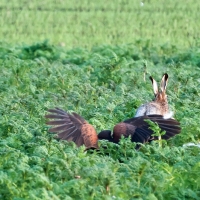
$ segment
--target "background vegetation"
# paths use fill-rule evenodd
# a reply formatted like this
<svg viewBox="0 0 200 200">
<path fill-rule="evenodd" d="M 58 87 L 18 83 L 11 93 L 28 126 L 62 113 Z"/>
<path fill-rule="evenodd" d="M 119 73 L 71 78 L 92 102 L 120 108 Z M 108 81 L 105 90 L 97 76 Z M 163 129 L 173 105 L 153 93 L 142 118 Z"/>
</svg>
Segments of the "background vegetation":
<svg viewBox="0 0 200 200">
<path fill-rule="evenodd" d="M 183 147 L 184 143 L 190 142 L 199 143 L 200 139 L 199 117 L 200 107 L 199 97 L 200 93 L 200 66 L 199 25 L 198 21 L 200 4 L 196 1 L 185 1 L 183 5 L 180 1 L 145 1 L 143 6 L 137 1 L 102 1 L 98 2 L 84 1 L 13 1 L 4 1 L 0 2 L 0 40 L 0 188 L 0 199 L 136 199 L 160 200 L 173 199 L 200 199 L 200 148 L 194 146 L 188 147 Z M 180 121 L 182 128 L 181 134 L 168 141 L 155 142 L 143 145 L 140 151 L 134 150 L 135 144 L 126 139 L 122 139 L 119 146 L 102 140 L 100 151 L 85 152 L 84 147 L 76 148 L 73 143 L 56 141 L 48 132 L 44 117 L 47 109 L 57 106 L 67 110 L 77 112 L 90 122 L 99 131 L 103 129 L 112 129 L 113 125 L 123 120 L 134 116 L 136 109 L 141 104 L 151 100 L 153 96 L 149 74 L 159 81 L 165 71 L 169 74 L 168 95 L 171 109 L 175 111 L 175 118 Z"/>
<path fill-rule="evenodd" d="M 71 1 L 57 0 L 44 1 L 36 0 L 32 1 L 22 0 L 1 0 L 0 5 L 0 25 L 1 27 L 0 36 L 4 41 L 15 44 L 39 42 L 48 39 L 52 43 L 58 45 L 63 45 L 67 48 L 80 47 L 85 47 L 90 48 L 96 45 L 109 44 L 122 44 L 133 43 L 134 40 L 149 39 L 158 44 L 170 43 L 182 47 L 194 46 L 199 44 L 200 29 L 199 16 L 200 4 L 198 0 L 186 0 L 183 2 L 176 0 L 168 0 L 167 2 L 163 0 L 143 0 L 143 7 L 140 0 L 117 0 L 113 1 L 101 0 L 102 1 L 76 0 Z"/>
</svg>

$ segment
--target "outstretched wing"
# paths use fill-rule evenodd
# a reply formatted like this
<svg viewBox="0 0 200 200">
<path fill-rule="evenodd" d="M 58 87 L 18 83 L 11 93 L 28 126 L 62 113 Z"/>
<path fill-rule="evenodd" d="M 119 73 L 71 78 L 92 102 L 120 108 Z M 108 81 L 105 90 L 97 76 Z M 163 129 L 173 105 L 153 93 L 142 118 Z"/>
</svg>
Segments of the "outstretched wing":
<svg viewBox="0 0 200 200">
<path fill-rule="evenodd" d="M 64 140 L 71 141 L 72 141 L 78 146 L 80 146 L 84 144 L 86 147 L 86 149 L 94 148 L 98 148 L 98 139 L 96 131 L 93 126 L 89 124 L 86 120 L 76 113 L 71 113 L 66 112 L 59 108 L 54 108 L 56 109 L 50 109 L 47 111 L 51 113 L 44 116 L 49 119 L 53 119 L 52 121 L 48 121 L 46 124 L 56 126 L 54 127 L 49 129 L 50 132 L 53 132 L 58 134 L 57 138 Z"/>
<path fill-rule="evenodd" d="M 150 128 L 150 125 L 144 120 L 148 119 L 152 121 L 157 123 L 161 130 L 166 132 L 165 135 L 162 136 L 162 139 L 166 139 L 166 140 L 180 133 L 181 131 L 180 123 L 174 119 L 164 119 L 163 116 L 159 115 L 149 115 L 145 116 L 134 118 L 129 119 L 124 121 L 124 123 L 127 123 L 132 125 L 135 127 L 135 131 L 133 135 L 132 136 L 132 141 L 137 142 L 143 143 L 149 140 L 154 140 L 158 139 L 157 137 L 153 136 L 152 137 L 153 132 Z"/>
<path fill-rule="evenodd" d="M 159 115 L 149 115 L 147 116 L 135 117 L 124 121 L 115 125 L 113 129 L 113 133 L 111 136 L 111 131 L 107 130 L 102 131 L 98 134 L 99 139 L 106 139 L 111 142 L 118 143 L 120 139 L 122 136 L 127 137 L 131 136 L 131 140 L 132 142 L 145 143 L 151 140 L 155 140 L 159 138 L 151 135 L 154 133 L 150 128 L 150 126 L 146 120 L 148 119 L 152 121 L 157 123 L 161 130 L 167 132 L 161 137 L 164 139 L 168 139 L 172 137 L 177 134 L 179 134 L 181 130 L 179 122 L 173 119 L 164 119 L 163 116 Z"/>
</svg>

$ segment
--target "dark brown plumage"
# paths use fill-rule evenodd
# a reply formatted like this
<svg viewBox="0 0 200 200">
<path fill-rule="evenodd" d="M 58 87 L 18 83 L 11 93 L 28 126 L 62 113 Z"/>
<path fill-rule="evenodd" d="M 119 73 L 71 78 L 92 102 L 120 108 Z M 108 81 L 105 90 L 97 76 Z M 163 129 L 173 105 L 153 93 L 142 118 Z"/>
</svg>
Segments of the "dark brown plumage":
<svg viewBox="0 0 200 200">
<path fill-rule="evenodd" d="M 97 133 L 93 126 L 80 116 L 75 113 L 71 113 L 66 112 L 58 108 L 47 110 L 52 114 L 48 114 L 44 117 L 55 120 L 47 122 L 48 125 L 52 125 L 56 127 L 54 127 L 49 129 L 50 132 L 58 133 L 57 138 L 63 140 L 72 141 L 78 146 L 85 145 L 86 149 L 98 149 L 98 140 L 105 139 L 111 142 L 118 143 L 122 136 L 127 137 L 131 136 L 131 141 L 134 142 L 144 143 L 149 141 L 159 139 L 152 136 L 153 132 L 149 127 L 150 127 L 146 120 L 147 119 L 157 123 L 159 127 L 160 127 L 162 131 L 166 131 L 166 134 L 161 138 L 168 139 L 172 137 L 177 134 L 179 134 L 181 130 L 179 122 L 173 119 L 165 119 L 160 115 L 153 115 L 137 117 L 126 120 L 115 125 L 113 129 L 113 135 L 110 130 L 101 131 L 97 137 Z"/>
<path fill-rule="evenodd" d="M 94 149 L 98 148 L 98 137 L 96 131 L 93 126 L 88 123 L 87 121 L 77 114 L 76 113 L 72 113 L 70 114 L 58 108 L 54 108 L 56 109 L 52 109 L 48 110 L 51 114 L 46 115 L 45 117 L 51 119 L 57 119 L 52 121 L 47 122 L 48 125 L 52 125 L 57 126 L 48 130 L 51 132 L 59 133 L 57 138 L 60 139 L 69 141 L 73 141 L 78 147 L 84 144 L 86 147 L 86 149 L 90 149 L 94 148 Z"/>
</svg>

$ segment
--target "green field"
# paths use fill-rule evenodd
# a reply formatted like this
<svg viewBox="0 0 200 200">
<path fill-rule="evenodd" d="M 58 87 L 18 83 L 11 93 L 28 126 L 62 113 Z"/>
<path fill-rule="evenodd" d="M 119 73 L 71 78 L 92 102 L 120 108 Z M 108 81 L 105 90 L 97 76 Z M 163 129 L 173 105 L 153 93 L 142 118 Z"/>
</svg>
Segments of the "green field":
<svg viewBox="0 0 200 200">
<path fill-rule="evenodd" d="M 200 199 L 200 148 L 194 146 L 188 147 L 182 147 L 187 142 L 200 143 L 200 138 L 199 120 L 200 116 L 200 31 L 200 5 L 198 1 L 187 0 L 183 3 L 176 0 L 162 1 L 148 0 L 142 7 L 140 1 L 81 1 L 37 1 L 14 0 L 10 1 L 1 0 L 0 5 L 0 137 L 0 199 L 6 200 L 73 199 L 106 199 L 169 200 L 173 199 L 177 200 Z M 181 133 L 168 141 L 156 141 L 150 144 L 143 145 L 139 152 L 135 150 L 135 143 L 131 143 L 129 139 L 122 139 L 118 145 L 103 141 L 99 142 L 100 151 L 91 151 L 85 152 L 85 146 L 77 148 L 74 143 L 55 140 L 48 130 L 44 116 L 49 108 L 59 107 L 65 110 L 77 112 L 92 124 L 98 132 L 104 129 L 111 129 L 117 123 L 125 119 L 133 117 L 138 106 L 153 99 L 153 93 L 151 83 L 148 77 L 152 75 L 158 82 L 164 73 L 169 73 L 169 82 L 167 88 L 168 99 L 171 108 L 175 113 L 175 117 L 181 124 L 182 129 Z"/>
<path fill-rule="evenodd" d="M 138 40 L 145 40 L 149 39 L 155 43 L 161 44 L 168 43 L 182 47 L 187 47 L 194 46 L 199 44 L 200 31 L 200 25 L 199 21 L 200 15 L 200 4 L 198 0 L 186 0 L 183 2 L 176 0 L 168 0 L 167 3 L 163 0 L 148 0 L 144 1 L 144 6 L 141 6 L 140 1 L 136 0 L 117 0 L 108 2 L 107 0 L 97 1 L 78 0 L 70 1 L 59 0 L 43 1 L 37 0 L 33 1 L 21 0 L 1 0 L 0 5 L 0 39 L 9 43 L 20 44 L 30 44 L 48 39 L 52 43 L 58 45 L 65 45 L 65 48 L 84 47 L 91 47 L 104 44 L 123 44 L 132 43 Z"/>
</svg>

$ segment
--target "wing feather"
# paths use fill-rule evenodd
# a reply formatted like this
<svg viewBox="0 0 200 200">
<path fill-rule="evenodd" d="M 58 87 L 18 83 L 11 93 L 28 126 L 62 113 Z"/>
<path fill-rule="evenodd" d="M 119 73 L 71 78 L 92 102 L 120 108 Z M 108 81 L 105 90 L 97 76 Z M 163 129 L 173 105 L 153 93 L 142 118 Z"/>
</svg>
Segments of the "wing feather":
<svg viewBox="0 0 200 200">
<path fill-rule="evenodd" d="M 162 136 L 163 139 L 168 139 L 180 133 L 181 131 L 180 123 L 174 119 L 168 118 L 170 119 L 164 119 L 163 116 L 159 115 L 147 115 L 145 116 L 137 117 L 126 120 L 123 122 L 126 123 L 131 124 L 136 127 L 134 134 L 132 134 L 132 141 L 137 142 L 142 142 L 142 143 L 146 142 L 151 138 L 152 138 L 153 131 L 148 127 L 150 127 L 146 121 L 144 120 L 148 119 L 154 122 L 156 122 L 161 129 L 162 131 L 166 131 L 165 135 Z M 153 137 L 153 139 L 157 139 L 159 137 Z"/>
<path fill-rule="evenodd" d="M 57 138 L 60 139 L 69 141 L 73 141 L 78 147 L 82 145 L 86 145 L 86 149 L 93 148 L 98 148 L 98 138 L 95 130 L 93 126 L 88 123 L 85 119 L 76 113 L 71 113 L 66 112 L 59 108 L 54 108 L 56 109 L 50 109 L 47 111 L 51 113 L 44 116 L 48 119 L 52 120 L 53 121 L 48 121 L 47 124 L 49 125 L 53 125 L 54 127 L 49 129 L 50 132 L 54 132 L 57 133 Z M 89 127 L 87 128 L 82 128 L 84 127 Z M 51 119 L 56 119 L 54 120 Z"/>
</svg>

